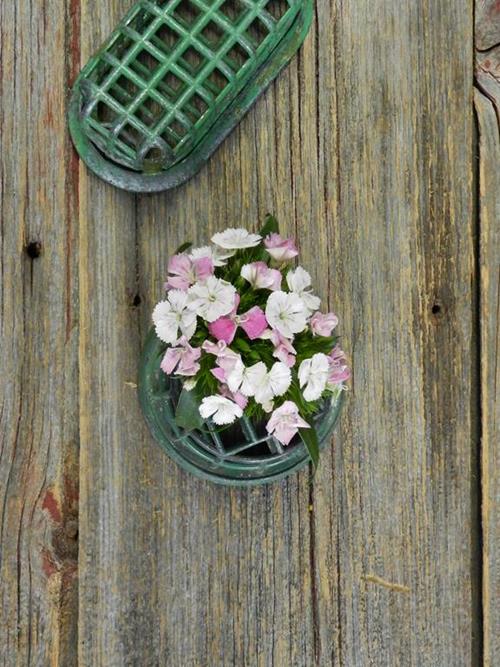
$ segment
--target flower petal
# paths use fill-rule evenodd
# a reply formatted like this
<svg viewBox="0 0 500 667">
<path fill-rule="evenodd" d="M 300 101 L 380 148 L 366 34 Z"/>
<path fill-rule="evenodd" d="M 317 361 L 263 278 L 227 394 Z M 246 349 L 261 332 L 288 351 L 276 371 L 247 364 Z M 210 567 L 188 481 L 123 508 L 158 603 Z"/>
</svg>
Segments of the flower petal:
<svg viewBox="0 0 500 667">
<path fill-rule="evenodd" d="M 240 325 L 251 340 L 257 339 L 267 327 L 267 321 L 261 307 L 255 306 L 240 317 Z"/>
<path fill-rule="evenodd" d="M 223 317 L 209 324 L 209 330 L 210 334 L 220 341 L 221 340 L 229 345 L 233 340 L 237 329 L 237 325 L 231 318 Z"/>
<path fill-rule="evenodd" d="M 328 313 L 324 314 L 320 312 L 315 312 L 310 321 L 310 324 L 313 335 L 326 337 L 331 335 L 332 331 L 338 325 L 338 317 L 333 313 Z"/>
<path fill-rule="evenodd" d="M 172 374 L 180 360 L 182 352 L 181 348 L 173 348 L 171 347 L 167 349 L 165 354 L 160 365 L 161 369 L 167 374 Z"/>
<path fill-rule="evenodd" d="M 284 362 L 275 362 L 269 372 L 270 383 L 273 395 L 276 396 L 281 396 L 287 391 L 291 383 L 291 372 L 289 367 Z"/>
<path fill-rule="evenodd" d="M 306 321 L 307 311 L 301 298 L 296 293 L 286 293 L 282 291 L 274 291 L 269 297 L 266 305 L 265 316 L 270 326 L 286 338 L 292 339 L 295 333 L 298 333 L 304 329 L 306 325 Z"/>
<path fill-rule="evenodd" d="M 253 247 L 259 244 L 262 237 L 257 234 L 253 234 L 242 228 L 228 228 L 222 232 L 216 233 L 211 239 L 214 244 L 222 248 L 232 250 Z"/>
<path fill-rule="evenodd" d="M 280 441 L 283 445 L 288 445 L 297 432 L 299 428 L 310 428 L 310 425 L 300 416 L 297 405 L 292 401 L 285 401 L 282 405 L 273 412 L 266 426 L 266 430 Z"/>
<path fill-rule="evenodd" d="M 287 283 L 291 291 L 299 294 L 309 287 L 310 287 L 312 282 L 310 274 L 299 265 L 296 269 L 288 272 L 286 278 Z"/>
<path fill-rule="evenodd" d="M 178 317 L 173 311 L 169 301 L 162 301 L 157 304 L 153 310 L 152 317 L 154 323 L 157 336 L 164 342 L 168 344 L 174 343 L 178 337 Z"/>
<path fill-rule="evenodd" d="M 205 282 L 198 282 L 189 288 L 188 292 L 189 304 L 191 309 L 208 322 L 213 322 L 220 317 L 227 315 L 231 312 L 234 306 L 234 299 L 236 291 L 235 287 L 231 284 L 214 276 L 210 276 Z"/>
<path fill-rule="evenodd" d="M 264 239 L 264 244 L 268 253 L 277 261 L 281 262 L 289 260 L 298 255 L 298 252 L 294 242 L 292 239 L 284 239 L 277 233 L 272 233 Z"/>
<path fill-rule="evenodd" d="M 303 396 L 306 401 L 314 401 L 320 398 L 326 387 L 330 366 L 328 356 L 322 353 L 316 353 L 309 359 L 304 360 L 299 367 L 298 375 L 301 388 L 303 388 Z"/>
<path fill-rule="evenodd" d="M 242 416 L 243 412 L 242 408 L 236 403 L 225 397 L 218 395 L 212 395 L 203 399 L 199 409 L 200 414 L 205 420 L 211 417 L 216 425 L 224 425 L 232 423 L 238 418 Z"/>
</svg>

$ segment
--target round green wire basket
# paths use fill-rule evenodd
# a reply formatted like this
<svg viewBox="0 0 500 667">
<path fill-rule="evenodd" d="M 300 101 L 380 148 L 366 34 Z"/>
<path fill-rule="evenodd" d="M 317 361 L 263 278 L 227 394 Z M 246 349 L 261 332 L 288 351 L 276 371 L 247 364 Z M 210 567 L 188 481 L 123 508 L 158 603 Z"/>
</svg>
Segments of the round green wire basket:
<svg viewBox="0 0 500 667">
<path fill-rule="evenodd" d="M 244 486 L 265 484 L 279 480 L 307 466 L 310 460 L 309 455 L 299 436 L 295 437 L 287 447 L 282 446 L 275 438 L 267 433 L 264 424 L 256 424 L 245 416 L 229 427 L 223 428 L 215 426 L 210 420 L 206 420 L 202 428 L 186 432 L 175 423 L 175 412 L 181 389 L 181 382 L 166 375 L 159 367 L 167 346 L 156 335 L 153 328 L 148 335 L 143 351 L 140 366 L 138 391 L 141 408 L 152 435 L 169 456 L 184 469 L 200 478 L 225 485 Z M 315 423 L 321 450 L 326 446 L 335 427 L 342 406 L 344 391 L 335 399 L 326 401 L 315 418 Z"/>
</svg>

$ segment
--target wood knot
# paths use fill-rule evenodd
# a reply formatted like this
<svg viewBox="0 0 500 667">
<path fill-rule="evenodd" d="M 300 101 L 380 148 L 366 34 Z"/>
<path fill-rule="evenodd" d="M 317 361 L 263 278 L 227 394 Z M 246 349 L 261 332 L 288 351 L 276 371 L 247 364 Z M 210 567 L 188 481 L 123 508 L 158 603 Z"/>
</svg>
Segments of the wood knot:
<svg viewBox="0 0 500 667">
<path fill-rule="evenodd" d="M 77 520 L 68 520 L 64 527 L 64 531 L 67 537 L 72 540 L 78 540 L 78 524 Z"/>
<path fill-rule="evenodd" d="M 25 245 L 25 252 L 29 258 L 33 260 L 38 258 L 41 254 L 42 250 L 42 246 L 41 242 L 37 241 L 31 241 Z"/>
<path fill-rule="evenodd" d="M 46 513 L 51 523 L 50 543 L 43 551 L 42 568 L 48 578 L 57 572 L 71 572 L 75 570 L 78 556 L 78 490 L 75 480 L 66 475 L 61 486 L 50 485 L 46 490 L 41 506 Z"/>
<path fill-rule="evenodd" d="M 76 560 L 78 555 L 78 536 L 77 521 L 75 517 L 64 521 L 64 523 L 59 527 L 54 529 L 52 533 L 52 550 L 57 560 L 62 561 L 70 559 Z"/>
</svg>

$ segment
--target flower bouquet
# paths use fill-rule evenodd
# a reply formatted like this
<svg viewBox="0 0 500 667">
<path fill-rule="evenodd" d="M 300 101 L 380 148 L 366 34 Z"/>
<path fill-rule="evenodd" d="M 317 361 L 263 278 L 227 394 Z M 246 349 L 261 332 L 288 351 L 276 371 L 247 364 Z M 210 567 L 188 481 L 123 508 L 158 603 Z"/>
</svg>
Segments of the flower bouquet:
<svg viewBox="0 0 500 667">
<path fill-rule="evenodd" d="M 170 260 L 165 288 L 166 296 L 153 310 L 154 333 L 143 365 L 153 364 L 156 380 L 168 394 L 169 406 L 166 418 L 170 426 L 167 438 L 178 442 L 186 439 L 203 444 L 203 433 L 209 433 L 221 458 L 228 457 L 233 462 L 247 450 L 253 450 L 249 460 L 262 462 L 264 453 L 279 458 L 289 449 L 298 449 L 317 466 L 320 446 L 334 426 L 329 416 L 338 406 L 350 372 L 334 331 L 338 322 L 336 314 L 320 312 L 320 299 L 312 292 L 310 275 L 304 268 L 295 265 L 298 252 L 293 240 L 280 237 L 276 220 L 270 215 L 259 235 L 243 229 L 228 229 L 213 236 L 211 246 L 194 248 L 185 243 Z"/>
</svg>

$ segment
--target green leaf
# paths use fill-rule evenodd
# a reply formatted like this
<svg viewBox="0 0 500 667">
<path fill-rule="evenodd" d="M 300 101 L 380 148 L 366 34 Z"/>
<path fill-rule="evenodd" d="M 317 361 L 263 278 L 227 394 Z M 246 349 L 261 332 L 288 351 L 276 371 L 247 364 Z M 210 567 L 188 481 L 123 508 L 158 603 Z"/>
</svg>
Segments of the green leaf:
<svg viewBox="0 0 500 667">
<path fill-rule="evenodd" d="M 314 472 L 317 469 L 319 461 L 319 444 L 317 434 L 315 429 L 312 424 L 310 429 L 303 428 L 299 429 L 299 434 L 307 449 L 314 467 Z"/>
<path fill-rule="evenodd" d="M 241 352 L 251 353 L 252 351 L 251 345 L 241 338 L 237 337 L 233 342 L 233 346 Z"/>
<path fill-rule="evenodd" d="M 187 391 L 183 389 L 180 395 L 176 410 L 175 419 L 176 423 L 179 427 L 189 431 L 201 427 L 203 423 L 203 420 L 199 412 L 199 407 L 200 403 L 194 391 Z"/>
<path fill-rule="evenodd" d="M 259 233 L 264 238 L 270 234 L 279 232 L 279 226 L 277 221 L 275 217 L 269 214 L 266 219 L 265 223 Z"/>
<path fill-rule="evenodd" d="M 190 248 L 191 246 L 192 248 L 193 243 L 188 241 L 179 246 L 175 253 L 176 255 L 184 252 Z"/>
</svg>

